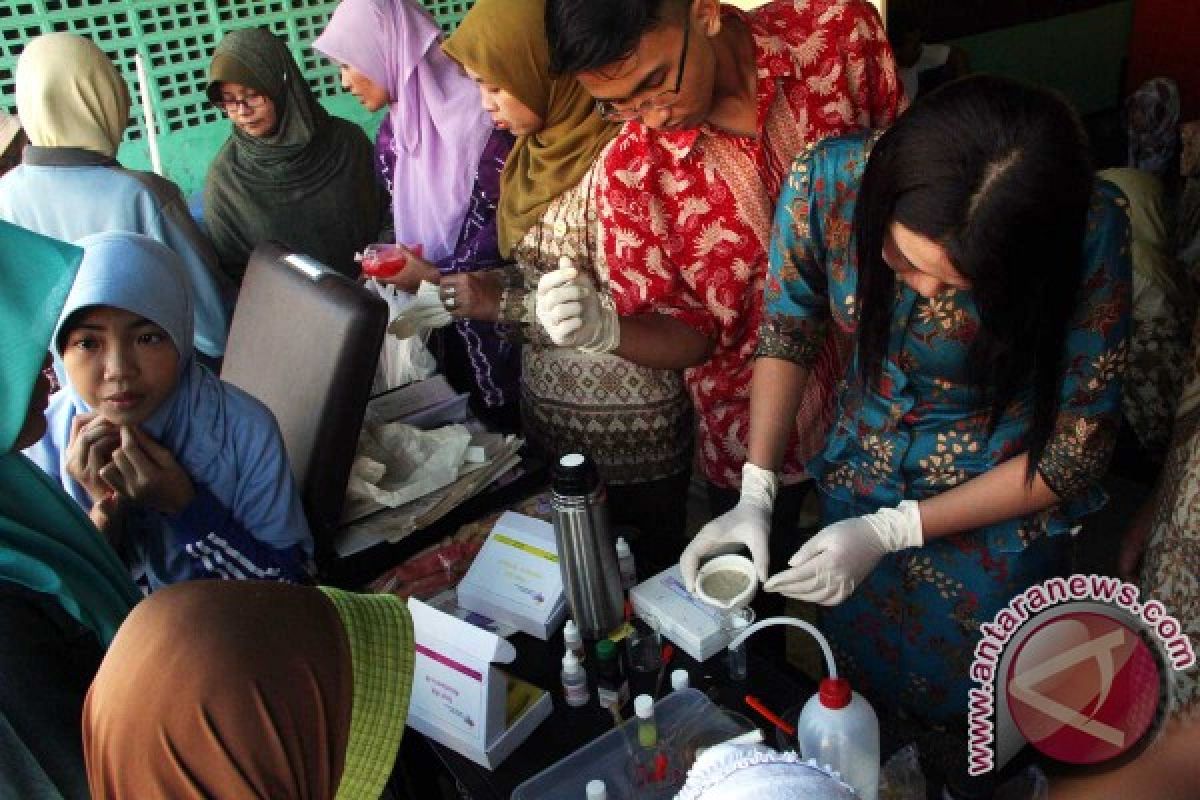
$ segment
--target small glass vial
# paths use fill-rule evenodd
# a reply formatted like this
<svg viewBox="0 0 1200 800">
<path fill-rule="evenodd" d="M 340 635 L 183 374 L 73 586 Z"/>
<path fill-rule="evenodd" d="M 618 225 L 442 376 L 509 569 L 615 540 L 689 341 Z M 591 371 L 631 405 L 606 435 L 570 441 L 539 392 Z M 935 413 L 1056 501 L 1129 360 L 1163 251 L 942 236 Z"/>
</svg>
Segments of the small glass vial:
<svg viewBox="0 0 1200 800">
<path fill-rule="evenodd" d="M 621 666 L 615 643 L 608 639 L 603 639 L 596 644 L 596 665 L 598 700 L 602 708 L 614 707 L 619 710 L 625 706 L 629 698 L 629 684 Z"/>
<path fill-rule="evenodd" d="M 752 616 L 744 611 L 734 611 L 730 613 L 729 622 L 732 630 L 731 643 L 727 652 L 728 667 L 730 679 L 736 681 L 744 681 L 747 677 L 748 671 L 746 647 L 745 641 L 736 647 L 732 645 L 733 640 L 740 636 L 751 623 Z"/>
<path fill-rule="evenodd" d="M 606 784 L 601 780 L 591 780 L 586 785 L 586 800 L 607 800 L 607 791 Z"/>
<path fill-rule="evenodd" d="M 563 627 L 564 642 L 566 649 L 575 655 L 578 663 L 583 664 L 586 658 L 586 651 L 577 624 L 571 619 L 567 619 Z"/>
<path fill-rule="evenodd" d="M 645 748 L 652 748 L 656 746 L 658 737 L 653 698 L 647 694 L 637 695 L 634 701 L 634 707 L 638 725 L 638 736 L 639 744 Z"/>
<path fill-rule="evenodd" d="M 622 588 L 625 592 L 637 585 L 636 563 L 630 547 L 624 537 L 619 536 L 616 541 L 615 546 Z"/>
<path fill-rule="evenodd" d="M 678 669 L 671 672 L 671 684 L 673 692 L 689 688 L 690 682 L 688 672 L 683 669 Z"/>
<path fill-rule="evenodd" d="M 569 706 L 576 707 L 586 705 L 590 698 L 590 693 L 588 688 L 586 674 L 572 651 L 568 650 L 562 660 L 562 671 L 561 675 L 564 697 Z"/>
</svg>

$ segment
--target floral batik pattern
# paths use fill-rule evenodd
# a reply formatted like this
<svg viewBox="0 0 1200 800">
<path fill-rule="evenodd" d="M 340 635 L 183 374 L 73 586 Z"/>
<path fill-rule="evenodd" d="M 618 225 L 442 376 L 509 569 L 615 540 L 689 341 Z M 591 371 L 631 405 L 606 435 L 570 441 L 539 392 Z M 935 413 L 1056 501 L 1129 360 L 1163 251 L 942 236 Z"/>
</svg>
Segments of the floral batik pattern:
<svg viewBox="0 0 1200 800">
<path fill-rule="evenodd" d="M 725 24 L 745 24 L 753 36 L 757 69 L 757 136 L 740 136 L 705 125 L 688 130 L 652 131 L 635 120 L 626 124 L 607 157 L 600 192 L 603 245 L 611 269 L 613 295 L 620 315 L 659 313 L 673 317 L 710 338 L 715 345 L 709 361 L 685 373 L 699 419 L 699 464 L 707 480 L 720 487 L 738 487 L 749 425 L 749 387 L 762 313 L 762 290 L 772 218 L 788 165 L 804 144 L 827 136 L 892 123 L 898 110 L 899 94 L 892 56 L 878 15 L 868 4 L 843 0 L 773 2 L 750 14 L 723 7 Z M 808 403 L 798 428 L 813 435 L 792 441 L 783 470 L 785 483 L 803 476 L 802 462 L 821 443 L 823 431 L 811 423 L 833 388 L 825 385 L 818 401 Z"/>
<path fill-rule="evenodd" d="M 1096 184 L 1085 245 L 1084 295 L 1070 325 L 1057 422 L 1036 469 L 1062 500 L 1054 509 L 942 539 L 886 558 L 843 605 L 824 612 L 824 630 L 838 644 L 852 672 L 857 668 L 878 695 L 927 717 L 945 718 L 965 713 L 967 669 L 980 624 L 1023 588 L 1054 573 L 1061 564 L 1062 537 L 1105 499 L 1097 483 L 1107 467 L 1119 425 L 1121 388 L 1130 322 L 1130 239 L 1125 198 L 1108 183 Z M 989 410 L 969 385 L 967 354 L 982 322 L 970 290 L 948 289 L 928 300 L 897 281 L 889 346 L 878 390 L 864 391 L 852 359 L 846 368 L 832 432 L 810 469 L 823 495 L 825 523 L 936 495 L 962 484 L 1026 450 L 1031 417 L 1028 390 L 1016 399 L 992 428 Z M 780 201 L 765 288 L 764 334 L 757 352 L 812 367 L 819 337 L 832 338 L 849 354 L 858 324 L 856 251 L 849 232 L 862 175 L 874 136 L 853 134 L 817 143 L 798 158 Z"/>
<path fill-rule="evenodd" d="M 1200 653 L 1200 321 L 1194 329 L 1192 352 L 1186 363 L 1188 374 L 1184 392 L 1178 406 L 1171 445 L 1160 480 L 1160 488 L 1140 580 L 1142 593 L 1161 602 L 1169 613 L 1181 622 L 1184 634 L 1190 639 L 1193 652 Z M 1173 713 L 1196 719 L 1200 714 L 1200 667 L 1193 665 L 1189 670 L 1173 673 L 1174 681 L 1172 704 Z"/>
</svg>

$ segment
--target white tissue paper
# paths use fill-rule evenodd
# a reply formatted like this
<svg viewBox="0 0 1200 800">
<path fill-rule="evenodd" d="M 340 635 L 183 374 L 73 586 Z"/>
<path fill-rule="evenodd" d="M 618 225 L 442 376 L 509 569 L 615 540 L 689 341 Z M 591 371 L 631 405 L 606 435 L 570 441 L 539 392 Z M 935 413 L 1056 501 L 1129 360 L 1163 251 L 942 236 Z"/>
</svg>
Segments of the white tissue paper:
<svg viewBox="0 0 1200 800">
<path fill-rule="evenodd" d="M 378 394 L 399 386 L 430 377 L 437 371 L 436 360 L 426 345 L 428 331 L 435 326 L 429 326 L 420 337 L 411 335 L 402 339 L 390 334 L 384 337 L 377 373 L 372 393 Z M 389 327 L 402 317 L 404 310 L 417 302 L 417 296 L 380 283 L 373 279 L 368 279 L 364 285 L 377 294 L 388 304 Z"/>
<path fill-rule="evenodd" d="M 464 426 L 456 424 L 430 431 L 423 431 L 402 423 L 394 422 L 379 427 L 365 426 L 359 438 L 358 454 L 353 465 L 347 489 L 347 504 L 351 505 L 370 501 L 386 507 L 397 507 L 449 485 L 457 479 L 471 440 L 471 435 Z"/>
</svg>

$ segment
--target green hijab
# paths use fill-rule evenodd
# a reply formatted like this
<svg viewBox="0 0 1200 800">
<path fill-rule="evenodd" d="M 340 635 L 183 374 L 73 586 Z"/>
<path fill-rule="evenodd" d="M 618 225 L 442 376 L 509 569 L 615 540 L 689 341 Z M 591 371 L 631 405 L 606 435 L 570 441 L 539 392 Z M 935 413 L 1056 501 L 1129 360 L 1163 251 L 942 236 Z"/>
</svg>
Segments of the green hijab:
<svg viewBox="0 0 1200 800">
<path fill-rule="evenodd" d="M 0 579 L 55 597 L 66 611 L 95 633 L 106 647 L 127 613 L 141 597 L 123 564 L 77 504 L 58 484 L 14 448 L 26 418 L 37 378 L 47 353 L 52 333 L 67 298 L 82 257 L 82 250 L 0 221 L 0 446 Z"/>
<path fill-rule="evenodd" d="M 225 271 L 239 281 L 250 252 L 262 241 L 274 240 L 353 277 L 359 273 L 352 256 L 377 237 L 381 227 L 381 191 L 375 177 L 372 145 L 360 128 L 345 120 L 329 115 L 315 97 L 285 42 L 264 28 L 249 28 L 228 33 L 215 50 L 209 73 L 208 97 L 215 100 L 224 81 L 238 82 L 267 96 L 274 102 L 278 121 L 274 134 L 253 138 L 236 127 L 208 170 L 204 192 L 204 220 Z"/>
</svg>

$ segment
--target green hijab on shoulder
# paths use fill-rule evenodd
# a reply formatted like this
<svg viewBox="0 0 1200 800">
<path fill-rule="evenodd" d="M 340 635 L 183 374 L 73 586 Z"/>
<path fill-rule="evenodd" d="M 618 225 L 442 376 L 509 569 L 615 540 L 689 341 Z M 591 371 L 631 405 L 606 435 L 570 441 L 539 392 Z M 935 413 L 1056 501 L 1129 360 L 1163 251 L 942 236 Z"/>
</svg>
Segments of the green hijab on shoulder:
<svg viewBox="0 0 1200 800">
<path fill-rule="evenodd" d="M 80 249 L 0 221 L 0 454 L 0 579 L 55 597 L 66 611 L 95 633 L 102 644 L 107 646 L 127 613 L 141 598 L 124 565 L 75 501 L 52 479 L 14 448 L 27 417 L 37 378 L 47 354 L 51 337 L 83 256 Z"/>
</svg>

